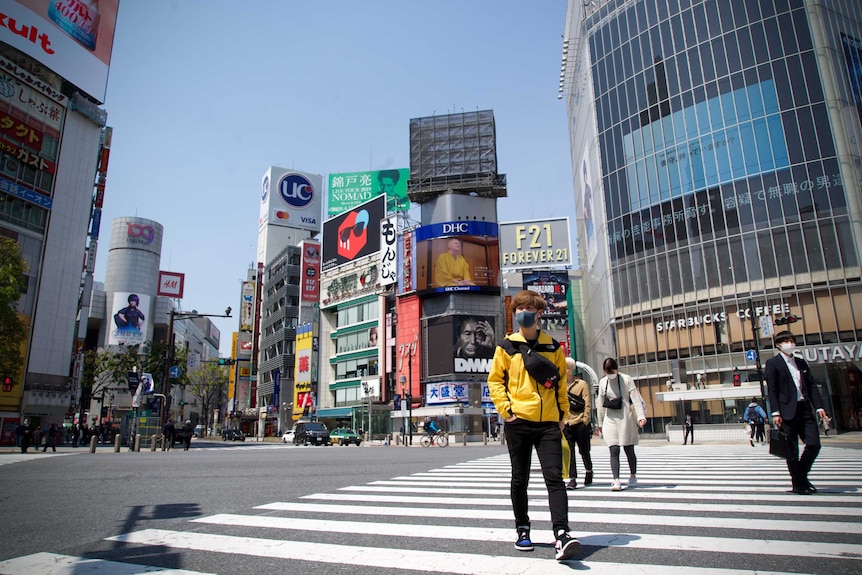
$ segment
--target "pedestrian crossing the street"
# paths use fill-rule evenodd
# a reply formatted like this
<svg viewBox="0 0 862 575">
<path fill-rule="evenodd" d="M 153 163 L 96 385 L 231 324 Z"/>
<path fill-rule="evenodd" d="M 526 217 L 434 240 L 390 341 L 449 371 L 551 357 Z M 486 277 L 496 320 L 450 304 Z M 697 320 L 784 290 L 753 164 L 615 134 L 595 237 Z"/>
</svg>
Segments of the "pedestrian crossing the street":
<svg viewBox="0 0 862 575">
<path fill-rule="evenodd" d="M 583 543 L 583 555 L 565 564 L 554 561 L 549 507 L 538 462 L 534 460 L 529 493 L 535 552 L 523 554 L 514 549 L 515 533 L 508 486 L 510 465 L 505 453 L 449 466 L 280 501 L 265 502 L 239 513 L 226 513 L 191 519 L 181 530 L 145 529 L 110 536 L 109 541 L 131 547 L 154 546 L 168 550 L 284 561 L 296 573 L 304 563 L 402 571 L 486 575 L 571 573 L 572 569 L 587 569 L 594 575 L 636 572 L 645 575 L 722 575 L 802 573 L 856 574 L 862 572 L 862 459 L 856 449 L 824 447 L 810 476 L 819 493 L 807 497 L 788 493 L 789 479 L 784 462 L 748 445 L 638 446 L 638 487 L 612 493 L 608 449 L 595 444 L 593 453 L 595 484 L 569 492 L 571 534 Z M 94 559 L 41 553 L 0 562 L 0 574 L 33 574 L 92 573 L 102 575 L 143 572 L 187 575 L 199 572 L 143 566 Z M 625 455 L 620 466 L 627 472 Z"/>
</svg>

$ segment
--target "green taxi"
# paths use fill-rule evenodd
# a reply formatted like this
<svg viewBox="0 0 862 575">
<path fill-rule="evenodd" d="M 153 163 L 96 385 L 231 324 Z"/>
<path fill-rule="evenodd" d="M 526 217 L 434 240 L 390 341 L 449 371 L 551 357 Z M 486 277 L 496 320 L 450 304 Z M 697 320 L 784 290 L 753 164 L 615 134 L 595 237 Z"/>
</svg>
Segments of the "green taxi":
<svg viewBox="0 0 862 575">
<path fill-rule="evenodd" d="M 348 445 L 353 444 L 359 446 L 363 439 L 352 429 L 344 427 L 334 429 L 330 433 L 330 438 L 333 445 Z"/>
</svg>

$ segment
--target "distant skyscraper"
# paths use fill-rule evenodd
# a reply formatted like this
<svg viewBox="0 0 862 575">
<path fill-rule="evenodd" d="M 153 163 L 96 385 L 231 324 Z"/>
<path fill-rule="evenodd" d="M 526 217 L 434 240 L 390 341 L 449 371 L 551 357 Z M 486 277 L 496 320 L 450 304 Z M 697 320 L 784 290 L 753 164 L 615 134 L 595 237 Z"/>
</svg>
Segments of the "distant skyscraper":
<svg viewBox="0 0 862 575">
<path fill-rule="evenodd" d="M 696 374 L 704 374 L 707 385 L 729 384 L 735 369 L 757 373 L 744 352 L 753 346 L 752 320 L 769 315 L 777 330 L 791 328 L 818 381 L 824 381 L 840 426 L 849 424 L 847 413 L 859 411 L 859 366 L 862 362 L 862 292 L 860 260 L 862 206 L 860 183 L 862 36 L 858 3 L 791 0 L 581 2 L 570 1 L 561 82 L 570 121 L 574 188 L 577 208 L 588 361 L 597 367 L 606 356 L 619 357 L 621 367 L 655 395 L 670 377 L 693 385 Z M 720 401 L 704 405 L 703 411 L 721 415 L 726 406 Z M 760 346 L 771 356 L 771 338 L 760 332 Z M 653 416 L 670 418 L 674 411 L 666 404 Z"/>
</svg>

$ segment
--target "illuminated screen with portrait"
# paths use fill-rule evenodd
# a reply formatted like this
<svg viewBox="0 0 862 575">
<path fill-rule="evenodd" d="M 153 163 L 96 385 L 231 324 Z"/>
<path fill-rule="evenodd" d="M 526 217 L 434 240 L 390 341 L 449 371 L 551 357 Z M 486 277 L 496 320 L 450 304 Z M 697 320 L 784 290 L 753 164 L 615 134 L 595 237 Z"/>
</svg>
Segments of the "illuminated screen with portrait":
<svg viewBox="0 0 862 575">
<path fill-rule="evenodd" d="M 417 228 L 415 249 L 416 267 L 416 289 L 419 294 L 458 292 L 500 293 L 500 264 L 498 227 L 497 223 L 460 221 L 433 224 Z"/>
</svg>

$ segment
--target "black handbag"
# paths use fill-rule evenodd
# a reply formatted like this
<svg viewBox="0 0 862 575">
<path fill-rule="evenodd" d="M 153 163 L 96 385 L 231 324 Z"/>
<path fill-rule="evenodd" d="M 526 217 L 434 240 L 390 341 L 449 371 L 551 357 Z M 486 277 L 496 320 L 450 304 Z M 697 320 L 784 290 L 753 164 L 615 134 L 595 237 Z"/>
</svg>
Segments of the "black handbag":
<svg viewBox="0 0 862 575">
<path fill-rule="evenodd" d="M 526 345 L 522 344 L 519 346 L 523 361 L 524 367 L 533 379 L 548 389 L 555 387 L 561 378 L 559 369 L 554 363 Z"/>
<path fill-rule="evenodd" d="M 622 409 L 622 397 L 618 397 L 612 398 L 606 395 L 603 402 L 603 407 L 610 409 Z"/>
<path fill-rule="evenodd" d="M 579 395 L 575 394 L 571 392 L 568 392 L 568 397 L 570 405 L 570 413 L 583 413 L 585 410 L 586 403 L 584 399 Z"/>
<path fill-rule="evenodd" d="M 785 430 L 779 427 L 772 427 L 769 432 L 769 453 L 774 456 L 787 460 L 791 454 L 789 435 Z"/>
</svg>

